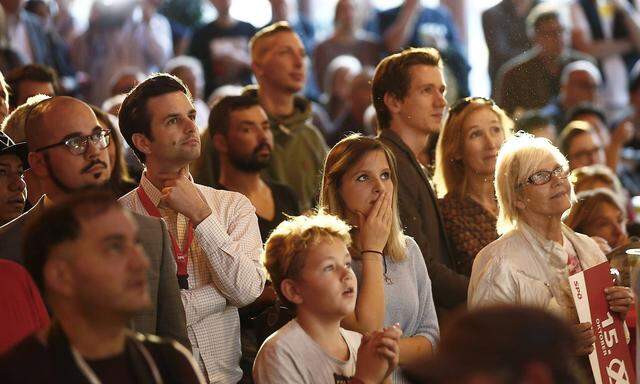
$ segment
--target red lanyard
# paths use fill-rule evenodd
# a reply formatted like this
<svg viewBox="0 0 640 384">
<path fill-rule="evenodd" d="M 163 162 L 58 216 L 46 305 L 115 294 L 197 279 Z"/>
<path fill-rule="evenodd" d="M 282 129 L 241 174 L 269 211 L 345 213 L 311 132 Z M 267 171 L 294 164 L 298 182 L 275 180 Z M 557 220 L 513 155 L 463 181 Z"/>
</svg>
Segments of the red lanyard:
<svg viewBox="0 0 640 384">
<path fill-rule="evenodd" d="M 188 229 L 184 245 L 184 246 L 181 250 L 175 237 L 170 233 L 169 233 L 172 244 L 173 252 L 177 267 L 177 276 L 188 276 L 187 270 L 188 258 L 188 252 L 193 240 L 193 225 L 189 220 Z M 158 208 L 153 203 L 142 187 L 137 187 L 137 193 L 143 206 L 149 215 L 156 217 L 161 218 L 161 214 Z"/>
</svg>

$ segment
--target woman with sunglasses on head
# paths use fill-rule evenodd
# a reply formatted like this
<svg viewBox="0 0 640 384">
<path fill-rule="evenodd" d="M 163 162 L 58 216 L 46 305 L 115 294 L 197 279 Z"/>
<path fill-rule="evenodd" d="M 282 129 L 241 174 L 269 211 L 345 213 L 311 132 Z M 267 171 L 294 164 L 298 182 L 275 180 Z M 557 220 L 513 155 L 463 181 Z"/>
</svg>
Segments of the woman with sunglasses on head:
<svg viewBox="0 0 640 384">
<path fill-rule="evenodd" d="M 469 276 L 475 255 L 485 246 L 497 238 L 496 226 L 497 208 L 493 183 L 496 158 L 501 145 L 511 132 L 512 122 L 500 108 L 490 99 L 474 97 L 462 99 L 453 105 L 439 137 L 436 152 L 436 166 L 434 180 L 447 236 L 454 250 L 455 267 L 457 272 Z"/>
<path fill-rule="evenodd" d="M 501 303 L 536 306 L 558 314 L 571 322 L 576 332 L 576 355 L 585 357 L 592 351 L 595 338 L 591 323 L 579 324 L 569 285 L 569 276 L 606 261 L 606 257 L 592 239 L 585 235 L 577 233 L 562 223 L 561 219 L 564 212 L 570 209 L 573 198 L 573 189 L 568 177 L 569 171 L 567 159 L 546 139 L 534 137 L 528 134 L 518 134 L 504 142 L 497 157 L 495 186 L 499 209 L 497 228 L 500 237 L 479 252 L 474 262 L 470 280 L 468 304 L 472 307 Z M 610 310 L 624 318 L 633 301 L 630 290 L 625 287 L 609 287 L 604 291 Z"/>
<path fill-rule="evenodd" d="M 352 244 L 351 248 L 352 264 L 358 283 L 358 295 L 354 313 L 343 320 L 342 327 L 366 334 L 397 323 L 404 334 L 399 342 L 400 354 L 399 367 L 417 366 L 431 356 L 439 336 L 439 328 L 431 288 L 431 283 L 421 251 L 413 238 L 404 235 L 400 222 L 397 205 L 397 179 L 394 154 L 378 139 L 354 134 L 343 139 L 332 148 L 325 162 L 319 207 L 352 225 Z M 396 369 L 391 376 L 393 384 L 406 382 L 400 369 Z"/>
</svg>

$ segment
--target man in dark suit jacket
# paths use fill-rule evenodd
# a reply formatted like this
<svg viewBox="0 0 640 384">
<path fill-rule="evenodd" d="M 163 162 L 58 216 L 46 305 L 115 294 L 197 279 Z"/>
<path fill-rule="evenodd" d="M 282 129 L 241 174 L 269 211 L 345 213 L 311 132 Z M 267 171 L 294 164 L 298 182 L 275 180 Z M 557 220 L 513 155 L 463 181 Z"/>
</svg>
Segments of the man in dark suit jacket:
<svg viewBox="0 0 640 384">
<path fill-rule="evenodd" d="M 378 65 L 372 84 L 373 101 L 377 113 L 380 132 L 379 138 L 394 152 L 397 161 L 398 179 L 398 204 L 401 218 L 406 234 L 414 237 L 422 252 L 432 282 L 434 301 L 441 320 L 442 310 L 455 308 L 466 303 L 468 278 L 453 271 L 454 261 L 448 245 L 441 216 L 436 203 L 436 197 L 420 160 L 425 151 L 428 136 L 438 132 L 447 103 L 444 97 L 445 87 L 441 60 L 438 51 L 432 48 L 410 48 L 400 53 L 387 57 Z"/>
<path fill-rule="evenodd" d="M 95 115 L 88 105 L 72 97 L 53 97 L 31 106 L 25 124 L 31 169 L 40 182 L 45 194 L 31 210 L 0 228 L 0 257 L 22 263 L 22 238 L 24 225 L 32 218 L 38 216 L 46 206 L 63 200 L 72 192 L 86 187 L 106 185 L 111 171 L 107 149 L 110 136 L 99 127 Z M 172 256 L 171 245 L 165 223 L 159 219 L 133 214 L 139 228 L 140 240 L 151 263 L 149 274 L 149 291 L 154 304 L 151 309 L 140 313 L 134 318 L 132 327 L 140 332 L 170 337 L 185 345 L 189 345 L 186 333 L 186 323 L 177 283 L 175 263 Z"/>
</svg>

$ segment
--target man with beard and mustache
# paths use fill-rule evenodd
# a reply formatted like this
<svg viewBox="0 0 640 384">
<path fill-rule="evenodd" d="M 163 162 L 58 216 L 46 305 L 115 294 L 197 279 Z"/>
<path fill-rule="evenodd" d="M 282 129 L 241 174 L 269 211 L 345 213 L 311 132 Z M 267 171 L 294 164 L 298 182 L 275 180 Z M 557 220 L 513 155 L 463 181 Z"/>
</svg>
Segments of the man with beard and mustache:
<svg viewBox="0 0 640 384">
<path fill-rule="evenodd" d="M 261 236 L 264 243 L 272 230 L 289 215 L 294 216 L 299 214 L 299 208 L 294 191 L 286 185 L 262 179 L 260 172 L 270 164 L 273 142 L 273 134 L 270 128 L 268 117 L 256 98 L 248 96 L 229 96 L 220 100 L 214 107 L 209 120 L 209 131 L 215 148 L 219 155 L 220 167 L 219 188 L 239 192 L 248 198 L 256 209 Z"/>
<path fill-rule="evenodd" d="M 297 198 L 294 191 L 288 186 L 263 179 L 259 173 L 270 164 L 273 142 L 273 137 L 268 118 L 257 98 L 249 96 L 229 96 L 223 98 L 214 106 L 209 118 L 208 130 L 219 159 L 220 175 L 216 188 L 239 192 L 246 196 L 255 207 L 262 241 L 265 242 L 270 234 L 277 225 L 286 219 L 286 215 L 295 216 L 300 214 Z M 259 298 L 252 304 L 240 310 L 242 346 L 242 358 L 241 363 L 244 373 L 243 382 L 250 379 L 252 366 L 260 346 L 256 331 L 260 325 L 251 320 L 275 302 L 276 294 L 269 283 Z"/>
<path fill-rule="evenodd" d="M 240 193 L 215 189 L 194 183 L 189 170 L 189 164 L 200 156 L 201 145 L 195 120 L 196 113 L 189 90 L 177 77 L 166 74 L 155 74 L 143 81 L 127 95 L 119 112 L 119 125 L 124 138 L 146 167 L 138 187 L 120 199 L 121 203 L 135 212 L 163 218 L 168 224 L 172 240 L 183 304 L 185 309 L 188 333 L 194 355 L 209 383 L 237 383 L 243 375 L 239 366 L 240 356 L 240 326 L 238 309 L 254 302 L 263 291 L 266 275 L 260 261 L 262 246 L 255 210 L 248 199 Z"/>
<path fill-rule="evenodd" d="M 107 148 L 110 143 L 109 132 L 101 128 L 94 113 L 88 105 L 81 101 L 71 97 L 60 96 L 45 99 L 31 106 L 25 118 L 25 128 L 29 152 L 28 159 L 33 174 L 38 180 L 45 194 L 31 209 L 13 221 L 0 228 L 0 257 L 23 264 L 22 240 L 25 224 L 41 214 L 46 206 L 53 206 L 69 197 L 72 193 L 91 187 L 105 187 L 110 178 L 111 170 Z M 184 311 L 180 302 L 175 264 L 172 259 L 169 236 L 164 221 L 135 214 L 134 218 L 140 230 L 140 241 L 152 265 L 148 274 L 152 307 L 139 313 L 134 319 L 132 326 L 138 331 L 172 338 L 188 346 Z"/>
</svg>

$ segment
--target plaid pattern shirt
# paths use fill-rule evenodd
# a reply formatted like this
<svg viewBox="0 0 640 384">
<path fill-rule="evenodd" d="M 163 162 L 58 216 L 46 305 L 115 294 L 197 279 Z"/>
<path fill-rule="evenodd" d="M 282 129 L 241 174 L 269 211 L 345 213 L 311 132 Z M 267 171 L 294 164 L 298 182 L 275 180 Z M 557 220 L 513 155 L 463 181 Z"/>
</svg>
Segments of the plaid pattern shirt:
<svg viewBox="0 0 640 384">
<path fill-rule="evenodd" d="M 238 193 L 213 189 L 207 186 L 197 185 L 212 210 L 212 214 L 200 223 L 194 230 L 194 239 L 188 251 L 188 290 L 181 290 L 181 296 L 185 311 L 187 331 L 194 355 L 210 383 L 237 383 L 242 377 L 239 361 L 241 356 L 240 347 L 240 324 L 237 308 L 250 304 L 260 295 L 264 287 L 266 276 L 260 261 L 262 245 L 254 208 L 246 197 Z M 170 232 L 177 240 L 179 247 L 183 246 L 188 226 L 188 218 L 170 209 L 158 207 Z M 118 200 L 126 207 L 137 213 L 148 214 L 137 195 L 135 189 Z M 143 174 L 140 184 L 154 205 L 158 206 L 162 194 Z"/>
</svg>

